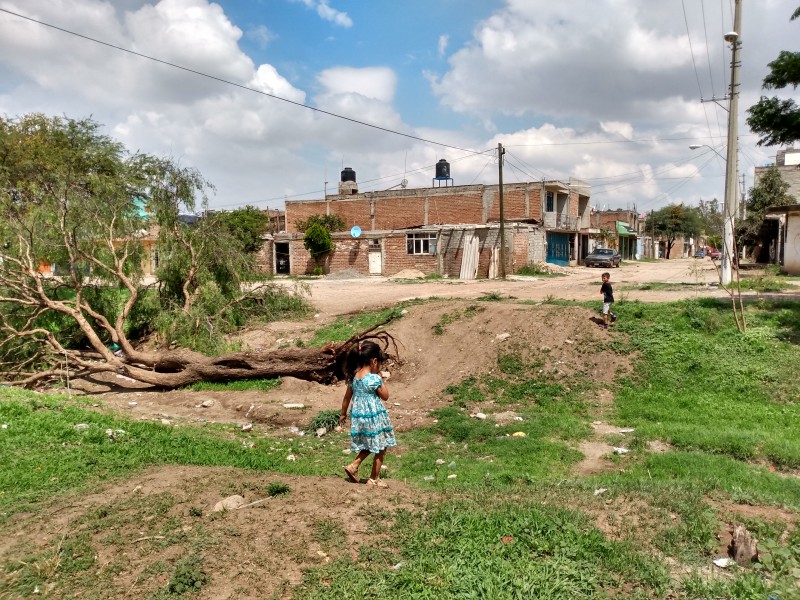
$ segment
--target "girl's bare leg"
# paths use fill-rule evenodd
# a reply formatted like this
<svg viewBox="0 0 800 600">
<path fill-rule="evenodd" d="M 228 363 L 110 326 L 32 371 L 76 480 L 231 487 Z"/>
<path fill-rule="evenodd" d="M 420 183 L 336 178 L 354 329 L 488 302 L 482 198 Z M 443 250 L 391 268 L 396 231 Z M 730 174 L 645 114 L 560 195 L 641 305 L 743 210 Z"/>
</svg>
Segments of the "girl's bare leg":
<svg viewBox="0 0 800 600">
<path fill-rule="evenodd" d="M 366 457 L 370 454 L 369 450 L 362 450 L 353 461 L 350 465 L 353 471 L 353 472 L 357 473 L 358 469 L 359 469 L 360 465 Z"/>
<path fill-rule="evenodd" d="M 371 474 L 370 479 L 377 481 L 380 477 L 381 468 L 386 450 L 385 449 L 374 455 Z"/>
</svg>

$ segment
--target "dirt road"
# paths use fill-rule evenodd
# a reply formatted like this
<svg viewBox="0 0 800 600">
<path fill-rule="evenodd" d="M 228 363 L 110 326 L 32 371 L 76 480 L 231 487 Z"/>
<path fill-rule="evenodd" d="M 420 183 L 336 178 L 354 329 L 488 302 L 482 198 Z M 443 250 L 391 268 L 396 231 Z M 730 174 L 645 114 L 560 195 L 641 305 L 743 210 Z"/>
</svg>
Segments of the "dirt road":
<svg viewBox="0 0 800 600">
<path fill-rule="evenodd" d="M 526 300 L 544 300 L 550 298 L 581 301 L 597 300 L 601 273 L 604 269 L 578 267 L 567 269 L 567 276 L 542 278 L 511 276 L 506 280 L 478 280 L 466 281 L 455 279 L 409 281 L 378 277 L 361 277 L 350 279 L 325 278 L 307 281 L 311 294 L 311 300 L 317 311 L 327 317 L 393 304 L 408 299 L 438 297 L 471 299 L 493 292 Z M 726 293 L 710 285 L 718 282 L 717 273 L 710 259 L 678 259 L 668 261 L 628 263 L 610 271 L 617 299 L 652 301 L 671 301 L 700 295 L 724 298 Z M 648 290 L 638 288 L 651 283 L 671 284 Z"/>
</svg>

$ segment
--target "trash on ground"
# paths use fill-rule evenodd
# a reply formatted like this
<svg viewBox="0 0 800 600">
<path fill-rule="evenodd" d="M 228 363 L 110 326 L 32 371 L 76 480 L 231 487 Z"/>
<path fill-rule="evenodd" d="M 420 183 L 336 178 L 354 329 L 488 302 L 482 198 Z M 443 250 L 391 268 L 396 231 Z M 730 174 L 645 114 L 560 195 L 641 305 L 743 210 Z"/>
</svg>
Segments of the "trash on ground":
<svg viewBox="0 0 800 600">
<path fill-rule="evenodd" d="M 242 425 L 241 429 L 243 432 L 247 432 L 252 430 L 253 428 L 253 424 L 251 423 L 247 423 Z"/>
<path fill-rule="evenodd" d="M 284 402 L 283 407 L 289 409 L 301 409 L 306 407 L 303 403 L 285 403 Z"/>
<path fill-rule="evenodd" d="M 613 450 L 614 454 L 623 455 L 628 453 L 630 451 L 626 448 L 620 447 L 614 447 Z"/>
<path fill-rule="evenodd" d="M 734 560 L 728 557 L 718 558 L 713 560 L 713 564 L 718 567 L 724 569 L 736 564 Z"/>
<path fill-rule="evenodd" d="M 635 431 L 635 428 L 623 428 L 618 430 L 620 434 L 621 433 L 623 434 L 627 433 L 631 433 Z"/>
<path fill-rule="evenodd" d="M 522 438 L 520 437 L 526 437 L 527 435 L 526 433 L 521 431 L 518 431 L 514 433 L 513 432 L 512 437 Z"/>
<path fill-rule="evenodd" d="M 609 490 L 606 489 L 608 488 L 599 488 L 594 491 L 594 496 L 597 496 L 602 494 Z"/>
<path fill-rule="evenodd" d="M 297 460 L 297 457 L 293 454 L 291 454 L 286 457 L 287 462 L 288 461 L 290 461 L 292 462 Z"/>
<path fill-rule="evenodd" d="M 85 430 L 89 428 L 89 425 L 84 423 L 79 423 L 74 426 L 74 429 L 79 430 L 77 431 Z"/>
</svg>

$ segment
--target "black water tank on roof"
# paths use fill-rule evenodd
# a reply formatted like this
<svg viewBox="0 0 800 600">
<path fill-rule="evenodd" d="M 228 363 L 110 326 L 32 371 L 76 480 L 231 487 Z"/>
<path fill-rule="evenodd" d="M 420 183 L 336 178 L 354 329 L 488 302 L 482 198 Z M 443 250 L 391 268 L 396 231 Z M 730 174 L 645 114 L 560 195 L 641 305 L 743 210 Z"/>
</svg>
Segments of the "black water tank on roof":
<svg viewBox="0 0 800 600">
<path fill-rule="evenodd" d="M 356 182 L 356 172 L 350 167 L 345 167 L 341 172 L 341 181 L 344 182 L 349 181 Z"/>
<path fill-rule="evenodd" d="M 444 159 L 440 159 L 436 165 L 436 179 L 450 179 L 450 166 L 448 162 Z"/>
</svg>

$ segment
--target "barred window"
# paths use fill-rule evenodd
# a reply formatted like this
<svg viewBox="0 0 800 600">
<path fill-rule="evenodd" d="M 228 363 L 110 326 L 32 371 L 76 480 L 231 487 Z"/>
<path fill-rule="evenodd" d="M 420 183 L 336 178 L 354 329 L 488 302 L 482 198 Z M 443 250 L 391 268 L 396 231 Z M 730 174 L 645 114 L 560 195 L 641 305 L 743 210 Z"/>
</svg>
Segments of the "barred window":
<svg viewBox="0 0 800 600">
<path fill-rule="evenodd" d="M 546 212 L 553 212 L 554 210 L 554 193 L 551 191 L 547 191 L 546 194 Z"/>
<path fill-rule="evenodd" d="M 437 233 L 414 233 L 412 234 L 407 234 L 407 254 L 412 255 L 435 254 L 436 250 L 436 245 Z"/>
</svg>

